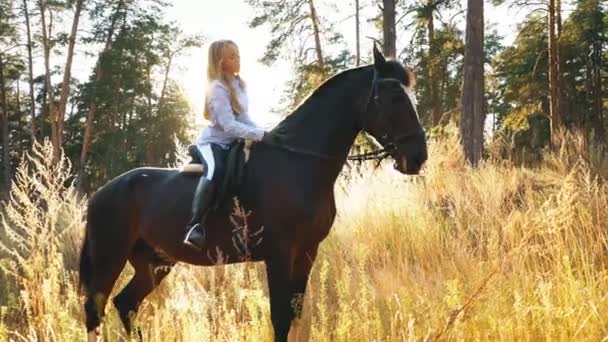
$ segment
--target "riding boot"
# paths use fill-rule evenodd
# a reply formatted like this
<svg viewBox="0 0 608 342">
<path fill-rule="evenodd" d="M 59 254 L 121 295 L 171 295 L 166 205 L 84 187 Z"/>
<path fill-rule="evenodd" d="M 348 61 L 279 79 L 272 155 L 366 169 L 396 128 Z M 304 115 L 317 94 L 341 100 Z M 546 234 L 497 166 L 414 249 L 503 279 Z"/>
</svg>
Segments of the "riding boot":
<svg viewBox="0 0 608 342">
<path fill-rule="evenodd" d="M 213 203 L 216 191 L 216 185 L 211 181 L 204 177 L 201 177 L 195 191 L 192 206 L 192 217 L 187 226 L 188 231 L 184 240 L 184 243 L 201 251 L 205 243 L 206 233 L 203 225 Z"/>
</svg>

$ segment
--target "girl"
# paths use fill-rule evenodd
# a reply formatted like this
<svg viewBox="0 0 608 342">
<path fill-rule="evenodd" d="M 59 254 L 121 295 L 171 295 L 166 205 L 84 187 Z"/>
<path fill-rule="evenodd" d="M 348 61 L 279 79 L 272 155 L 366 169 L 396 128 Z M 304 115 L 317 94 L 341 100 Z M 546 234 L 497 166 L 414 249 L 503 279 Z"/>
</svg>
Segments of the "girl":
<svg viewBox="0 0 608 342">
<path fill-rule="evenodd" d="M 265 136 L 265 131 L 254 124 L 248 115 L 248 100 L 243 80 L 239 77 L 240 67 L 240 59 L 238 47 L 235 43 L 229 40 L 220 40 L 212 43 L 209 49 L 207 73 L 208 85 L 208 92 L 206 96 L 204 116 L 211 123 L 202 130 L 196 143 L 207 165 L 207 171 L 206 176 L 201 176 L 194 195 L 191 220 L 188 224 L 184 243 L 202 251 L 205 240 L 205 229 L 202 225 L 213 202 L 217 185 L 223 175 L 224 162 L 230 144 L 238 138 L 260 141 Z"/>
</svg>

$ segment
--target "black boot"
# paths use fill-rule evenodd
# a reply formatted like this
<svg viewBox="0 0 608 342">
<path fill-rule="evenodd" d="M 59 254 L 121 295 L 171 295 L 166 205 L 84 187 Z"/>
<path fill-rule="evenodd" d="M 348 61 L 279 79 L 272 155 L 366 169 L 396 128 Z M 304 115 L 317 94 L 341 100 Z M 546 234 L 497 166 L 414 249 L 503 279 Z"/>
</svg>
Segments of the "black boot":
<svg viewBox="0 0 608 342">
<path fill-rule="evenodd" d="M 204 227 L 202 226 L 208 213 L 212 206 L 215 197 L 216 187 L 214 183 L 204 177 L 201 177 L 195 191 L 192 206 L 192 217 L 187 226 L 188 231 L 183 242 L 201 251 L 205 243 L 206 232 Z"/>
</svg>

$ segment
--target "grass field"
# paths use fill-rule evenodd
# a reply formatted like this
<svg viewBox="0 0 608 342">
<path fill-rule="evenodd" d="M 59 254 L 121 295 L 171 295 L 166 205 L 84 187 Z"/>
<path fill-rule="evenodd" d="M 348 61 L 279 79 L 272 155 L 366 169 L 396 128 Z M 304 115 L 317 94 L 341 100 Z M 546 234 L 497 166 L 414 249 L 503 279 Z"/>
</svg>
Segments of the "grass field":
<svg viewBox="0 0 608 342">
<path fill-rule="evenodd" d="M 422 177 L 405 177 L 387 168 L 374 171 L 370 169 L 337 184 L 338 217 L 329 237 L 323 242 L 309 284 L 305 305 L 303 337 L 313 341 L 512 340 L 540 341 L 579 340 L 599 341 L 608 338 L 608 201 L 607 165 L 571 137 L 560 151 L 545 154 L 543 163 L 529 168 L 517 166 L 507 160 L 490 157 L 475 170 L 464 166 L 456 137 L 449 133 L 430 144 L 429 162 Z M 34 150 L 27 168 L 22 165 L 16 178 L 11 201 L 3 210 L 0 237 L 0 340 L 29 341 L 79 341 L 85 338 L 81 300 L 78 292 L 76 271 L 83 228 L 84 201 L 78 200 L 71 188 L 63 186 L 72 173 L 68 164 L 49 163 L 50 144 Z M 271 341 L 272 332 L 263 264 L 243 264 L 205 268 L 178 265 L 155 293 L 144 303 L 137 319 L 147 341 Z M 119 340 L 123 332 L 114 308 L 108 305 L 103 334 L 110 341 Z M 124 285 L 130 274 L 127 268 L 114 292 Z"/>
</svg>

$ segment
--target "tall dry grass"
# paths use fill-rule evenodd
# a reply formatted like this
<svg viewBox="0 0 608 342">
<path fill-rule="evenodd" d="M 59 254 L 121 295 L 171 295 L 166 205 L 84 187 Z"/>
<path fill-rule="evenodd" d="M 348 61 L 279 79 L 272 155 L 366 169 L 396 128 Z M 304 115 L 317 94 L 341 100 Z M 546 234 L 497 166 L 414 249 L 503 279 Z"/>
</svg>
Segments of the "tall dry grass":
<svg viewBox="0 0 608 342">
<path fill-rule="evenodd" d="M 0 339 L 25 340 L 44 340 L 73 341 L 81 339 L 82 333 L 80 328 L 74 324 L 73 313 L 69 308 L 79 306 L 79 298 L 76 285 L 74 270 L 77 264 L 77 251 L 83 234 L 84 202 L 78 197 L 74 188 L 69 180 L 71 176 L 71 166 L 67 158 L 62 158 L 56 164 L 52 160 L 52 146 L 48 141 L 43 145 L 35 145 L 31 152 L 24 155 L 16 174 L 8 204 L 3 206 L 1 219 L 2 229 L 0 243 L 0 267 L 7 282 L 7 290 L 2 295 L 7 302 L 2 304 L 1 312 L 2 324 L 0 328 Z"/>
<path fill-rule="evenodd" d="M 422 177 L 406 178 L 386 167 L 338 182 L 339 214 L 330 236 L 323 242 L 309 284 L 305 305 L 305 338 L 314 341 L 509 340 L 602 340 L 608 336 L 608 190 L 604 160 L 570 137 L 556 153 L 547 152 L 543 164 L 533 168 L 518 167 L 509 161 L 492 157 L 474 170 L 464 165 L 454 128 L 430 144 L 430 160 Z M 84 336 L 83 315 L 75 283 L 76 252 L 82 233 L 83 202 L 78 200 L 68 182 L 69 168 L 48 163 L 51 150 L 49 144 L 36 147 L 20 168 L 12 196 L 3 213 L 2 267 L 7 283 L 0 297 L 6 299 L 0 310 L 0 340 L 80 341 Z M 202 268 L 179 264 L 143 305 L 137 319 L 147 341 L 268 341 L 272 336 L 264 268 L 260 263 Z M 117 341 L 123 334 L 115 309 L 108 305 L 103 333 L 107 340 Z M 116 290 L 126 283 L 131 270 L 124 271 Z"/>
</svg>

